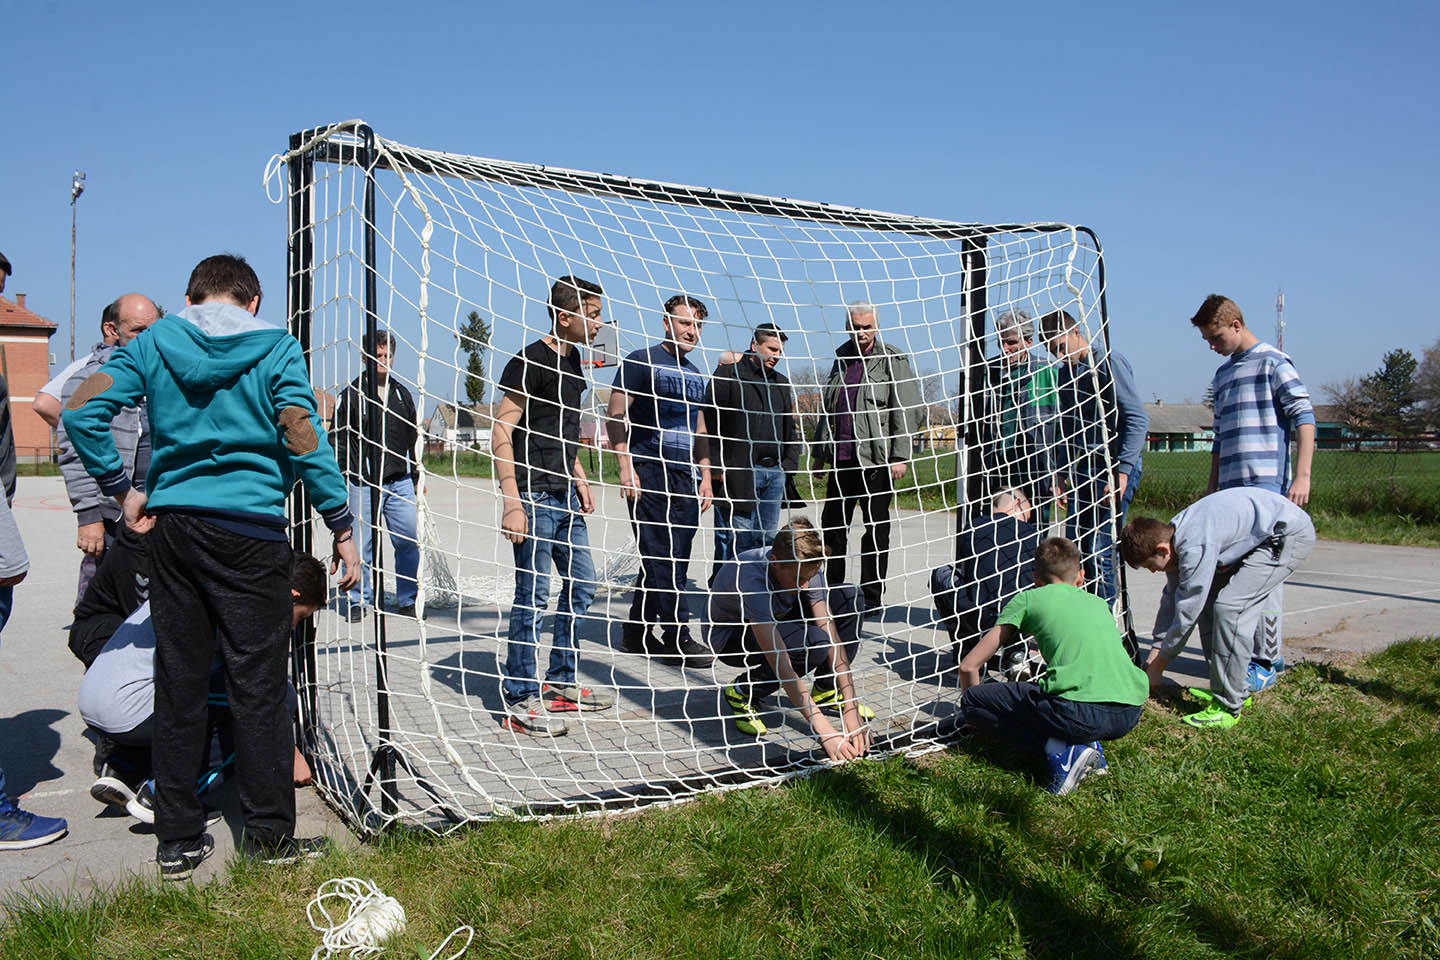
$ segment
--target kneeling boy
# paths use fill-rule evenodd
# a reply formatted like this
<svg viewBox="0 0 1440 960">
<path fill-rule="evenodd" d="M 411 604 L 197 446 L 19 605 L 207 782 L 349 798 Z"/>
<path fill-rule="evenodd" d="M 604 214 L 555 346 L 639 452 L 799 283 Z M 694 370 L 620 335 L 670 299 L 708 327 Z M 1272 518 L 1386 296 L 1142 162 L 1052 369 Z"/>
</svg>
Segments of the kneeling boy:
<svg viewBox="0 0 1440 960">
<path fill-rule="evenodd" d="M 1099 741 L 1119 739 L 1137 725 L 1148 690 L 1145 674 L 1131 661 L 1106 601 L 1081 589 L 1084 579 L 1080 550 L 1070 539 L 1049 538 L 1035 551 L 1034 589 L 1019 592 L 1005 607 L 995 625 L 961 661 L 962 714 L 966 722 L 980 732 L 995 736 L 1024 751 L 1045 753 L 1050 771 L 1049 791 L 1060 796 L 1068 793 L 1088 774 L 1108 769 Z M 1034 637 L 1048 668 L 1039 682 L 980 682 L 980 669 L 1002 645 L 1013 642 L 1021 632 Z"/>
<path fill-rule="evenodd" d="M 1284 496 L 1253 486 L 1224 489 L 1205 497 L 1178 513 L 1169 524 L 1149 517 L 1128 522 L 1121 535 L 1121 554 L 1127 565 L 1168 575 L 1155 625 L 1153 647 L 1146 664 L 1152 692 L 1160 688 L 1165 670 L 1182 649 L 1197 624 L 1210 673 L 1210 704 L 1203 710 L 1182 719 L 1197 728 L 1234 726 L 1250 692 L 1247 679 L 1256 627 L 1268 597 L 1309 554 L 1315 543 L 1315 530 L 1307 513 Z"/>
<path fill-rule="evenodd" d="M 743 551 L 720 567 L 711 586 L 705 638 L 717 656 L 730 665 L 744 667 L 746 672 L 724 691 L 740 732 L 757 736 L 767 732 L 754 704 L 780 686 L 806 719 L 830 760 L 841 761 L 861 756 L 871 748 L 863 714 L 873 715 L 856 698 L 851 665 L 859 644 L 864 605 L 856 586 L 845 584 L 827 587 L 822 570 L 826 554 L 820 535 L 807 518 L 797 518 L 779 530 L 772 546 Z M 839 710 L 843 732 L 837 732 L 821 707 Z M 816 685 L 808 692 L 801 686 L 801 676 L 814 672 Z"/>
</svg>

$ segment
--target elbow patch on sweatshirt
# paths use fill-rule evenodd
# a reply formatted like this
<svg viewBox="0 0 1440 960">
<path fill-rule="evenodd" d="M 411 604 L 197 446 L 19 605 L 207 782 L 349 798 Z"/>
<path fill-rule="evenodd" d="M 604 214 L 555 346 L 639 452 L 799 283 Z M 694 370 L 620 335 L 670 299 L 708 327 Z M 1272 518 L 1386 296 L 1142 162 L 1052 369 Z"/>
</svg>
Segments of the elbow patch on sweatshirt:
<svg viewBox="0 0 1440 960">
<path fill-rule="evenodd" d="M 318 440 L 308 411 L 298 406 L 284 408 L 277 420 L 284 434 L 286 448 L 294 455 L 301 456 L 312 452 L 318 448 Z"/>
<path fill-rule="evenodd" d="M 97 371 L 80 384 L 72 394 L 66 404 L 66 408 L 70 410 L 78 410 L 91 399 L 109 389 L 114 382 L 111 376 L 102 371 Z"/>
</svg>

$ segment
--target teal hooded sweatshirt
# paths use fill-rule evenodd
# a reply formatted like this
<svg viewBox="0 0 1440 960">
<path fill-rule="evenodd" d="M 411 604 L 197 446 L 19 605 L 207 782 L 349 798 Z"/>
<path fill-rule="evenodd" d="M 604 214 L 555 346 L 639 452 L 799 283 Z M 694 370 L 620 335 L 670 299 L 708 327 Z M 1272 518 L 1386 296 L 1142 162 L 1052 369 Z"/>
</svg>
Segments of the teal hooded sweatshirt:
<svg viewBox="0 0 1440 960">
<path fill-rule="evenodd" d="M 107 496 L 125 493 L 133 484 L 114 445 L 109 424 L 119 411 L 145 400 L 152 431 L 153 456 L 148 476 L 148 511 L 194 513 L 282 534 L 286 527 L 285 500 L 298 475 L 330 530 L 351 526 L 346 487 L 316 411 L 315 400 L 300 344 L 284 328 L 256 317 L 239 306 L 210 300 L 162 318 L 121 349 L 73 393 L 62 415 L 65 429 L 82 462 Z"/>
</svg>

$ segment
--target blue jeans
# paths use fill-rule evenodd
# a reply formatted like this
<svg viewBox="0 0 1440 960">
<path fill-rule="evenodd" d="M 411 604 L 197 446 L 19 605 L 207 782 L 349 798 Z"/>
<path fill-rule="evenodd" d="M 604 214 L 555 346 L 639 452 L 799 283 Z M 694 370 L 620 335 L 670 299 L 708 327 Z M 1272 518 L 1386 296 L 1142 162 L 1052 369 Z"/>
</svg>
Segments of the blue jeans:
<svg viewBox="0 0 1440 960">
<path fill-rule="evenodd" d="M 394 552 L 393 568 L 395 573 L 397 590 L 396 602 L 399 607 L 415 605 L 418 589 L 417 579 L 420 555 L 417 534 L 417 504 L 412 478 L 408 477 L 382 484 L 379 513 L 388 529 Z M 372 582 L 369 564 L 371 553 L 370 504 L 371 487 L 351 485 L 349 503 L 359 535 L 362 572 L 360 584 L 349 591 L 349 602 L 359 605 L 362 601 L 367 605 L 372 603 Z"/>
<path fill-rule="evenodd" d="M 13 607 L 13 586 L 0 587 L 0 631 L 3 631 L 4 625 L 7 623 Z M 0 804 L 7 802 L 7 796 L 5 792 L 5 778 L 3 767 L 0 767 Z"/>
<path fill-rule="evenodd" d="M 739 552 L 770 544 L 778 531 L 780 511 L 785 497 L 785 472 L 781 467 L 752 467 L 755 491 L 755 501 L 742 503 L 743 507 L 754 508 L 742 514 L 727 498 L 717 497 L 714 503 L 715 565 L 731 559 Z"/>
<path fill-rule="evenodd" d="M 595 573 L 588 542 L 588 531 L 573 485 L 566 501 L 550 493 L 531 493 L 521 496 L 529 534 L 515 547 L 516 587 L 510 618 L 503 684 L 504 698 L 511 704 L 540 693 L 536 675 L 539 622 L 549 599 L 550 571 L 552 564 L 564 582 L 555 618 L 549 666 L 544 680 L 554 684 L 574 684 L 576 673 L 576 618 L 585 616 L 596 592 Z"/>
<path fill-rule="evenodd" d="M 1104 492 L 1107 482 L 1102 476 L 1077 479 L 1071 492 L 1072 508 L 1066 521 L 1066 536 L 1079 546 L 1086 560 L 1085 569 L 1087 581 L 1094 593 L 1113 606 L 1118 594 L 1116 546 L 1111 521 L 1108 495 Z M 1130 475 L 1125 493 L 1115 508 L 1117 514 L 1114 519 L 1116 527 L 1123 528 L 1127 511 L 1141 480 L 1141 466 L 1138 462 Z"/>
</svg>

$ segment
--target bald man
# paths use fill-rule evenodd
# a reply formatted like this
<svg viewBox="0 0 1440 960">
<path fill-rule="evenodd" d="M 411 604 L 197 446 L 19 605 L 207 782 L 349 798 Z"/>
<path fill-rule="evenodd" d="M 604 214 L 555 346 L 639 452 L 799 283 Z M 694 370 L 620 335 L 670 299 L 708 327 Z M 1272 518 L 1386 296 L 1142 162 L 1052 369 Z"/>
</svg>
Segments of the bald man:
<svg viewBox="0 0 1440 960">
<path fill-rule="evenodd" d="M 61 423 L 57 428 L 57 443 L 61 470 L 77 521 L 77 545 L 82 555 L 76 602 L 80 600 L 106 549 L 113 544 L 116 526 L 121 516 L 119 503 L 101 492 L 96 480 L 85 471 Z M 76 367 L 62 385 L 57 410 L 81 384 L 99 369 L 117 349 L 122 348 L 159 318 L 159 310 L 149 298 L 137 293 L 129 293 L 109 304 L 102 313 L 102 341 L 94 346 L 85 362 Z M 111 432 L 128 472 L 136 477 L 137 487 L 143 482 L 149 459 L 148 427 L 142 407 L 123 409 L 111 423 Z"/>
</svg>

